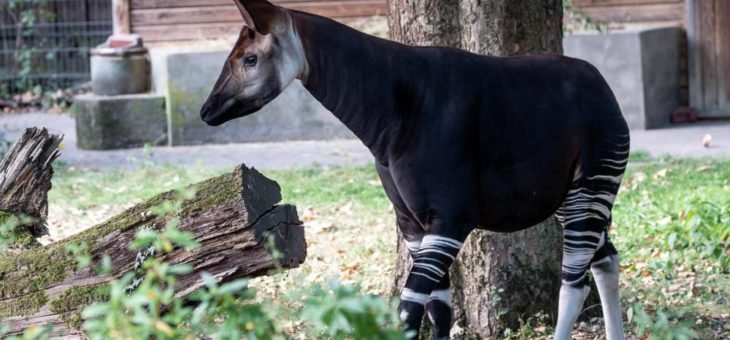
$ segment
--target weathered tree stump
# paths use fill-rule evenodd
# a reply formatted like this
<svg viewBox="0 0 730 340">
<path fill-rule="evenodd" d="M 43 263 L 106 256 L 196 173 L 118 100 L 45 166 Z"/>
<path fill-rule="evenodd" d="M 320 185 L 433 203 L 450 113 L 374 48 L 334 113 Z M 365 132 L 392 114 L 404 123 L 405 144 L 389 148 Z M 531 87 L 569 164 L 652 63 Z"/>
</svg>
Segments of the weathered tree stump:
<svg viewBox="0 0 730 340">
<path fill-rule="evenodd" d="M 48 209 L 47 202 L 47 194 L 51 187 L 51 179 L 53 174 L 52 163 L 59 155 L 59 145 L 64 137 L 50 134 L 45 128 L 29 128 L 9 150 L 5 158 L 0 163 L 0 224 L 12 216 L 24 215 L 30 221 L 16 227 L 15 235 L 17 240 L 13 247 L 16 251 L 40 245 L 34 238 L 49 234 L 46 223 Z"/>
<path fill-rule="evenodd" d="M 80 311 L 85 306 L 104 297 L 96 288 L 134 269 L 136 258 L 141 253 L 127 248 L 139 229 L 146 228 L 161 229 L 175 217 L 180 221 L 178 229 L 192 233 L 202 247 L 194 250 L 177 249 L 160 257 L 164 262 L 191 264 L 195 271 L 180 277 L 176 295 L 183 297 L 204 286 L 199 274 L 205 270 L 222 282 L 244 277 L 261 276 L 273 269 L 298 267 L 306 258 L 306 250 L 303 227 L 298 219 L 295 207 L 290 205 L 276 205 L 281 199 L 279 184 L 242 165 L 233 172 L 192 185 L 196 193 L 194 197 L 183 201 L 180 211 L 159 216 L 152 214 L 150 209 L 178 196 L 175 191 L 167 192 L 123 212 L 105 222 L 77 235 L 47 247 L 34 248 L 18 254 L 0 253 L 0 324 L 10 324 L 10 334 L 17 334 L 33 324 L 52 324 L 54 336 L 80 336 Z M 110 256 L 114 269 L 109 275 L 101 276 L 89 268 L 77 270 L 74 257 L 65 248 L 70 244 L 87 244 L 95 263 L 105 255 Z"/>
</svg>

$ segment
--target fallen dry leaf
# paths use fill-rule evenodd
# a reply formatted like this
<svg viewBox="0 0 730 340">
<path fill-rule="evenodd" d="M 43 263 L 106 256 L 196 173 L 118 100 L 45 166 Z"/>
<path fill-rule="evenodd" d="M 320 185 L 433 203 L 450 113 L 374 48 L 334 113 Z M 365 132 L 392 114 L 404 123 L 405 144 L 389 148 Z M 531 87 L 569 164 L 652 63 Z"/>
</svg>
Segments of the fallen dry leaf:
<svg viewBox="0 0 730 340">
<path fill-rule="evenodd" d="M 659 179 L 657 178 L 665 177 L 670 170 L 667 168 L 665 168 L 660 170 L 654 175 L 654 179 Z"/>
<path fill-rule="evenodd" d="M 669 216 L 665 216 L 657 221 L 657 224 L 660 226 L 665 226 L 671 222 L 672 218 Z"/>
<path fill-rule="evenodd" d="M 705 134 L 702 139 L 702 145 L 706 148 L 708 148 L 710 145 L 711 139 L 712 141 L 712 136 L 709 134 Z"/>
<path fill-rule="evenodd" d="M 301 217 L 302 219 L 302 221 L 307 222 L 312 221 L 317 215 L 317 214 L 312 207 L 305 207 Z"/>
</svg>

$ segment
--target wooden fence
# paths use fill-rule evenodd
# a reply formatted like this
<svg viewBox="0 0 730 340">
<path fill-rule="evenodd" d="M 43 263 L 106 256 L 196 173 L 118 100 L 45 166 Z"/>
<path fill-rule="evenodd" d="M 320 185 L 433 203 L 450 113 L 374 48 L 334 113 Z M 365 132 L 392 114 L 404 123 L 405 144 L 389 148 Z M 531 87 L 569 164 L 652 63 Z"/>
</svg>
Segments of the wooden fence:
<svg viewBox="0 0 730 340">
<path fill-rule="evenodd" d="M 238 10 L 231 0 L 116 0 L 115 31 L 122 33 L 128 32 L 141 34 L 144 40 L 153 43 L 216 38 L 239 33 L 242 22 Z M 275 0 L 272 2 L 287 8 L 309 12 L 344 21 L 354 18 L 381 15 L 386 15 L 386 0 L 320 0 L 316 1 L 306 0 Z"/>
<path fill-rule="evenodd" d="M 0 0 L 0 96 L 32 89 L 45 90 L 67 87 L 89 79 L 89 49 L 105 41 L 112 31 L 111 0 Z"/>
<path fill-rule="evenodd" d="M 685 20 L 685 0 L 573 0 L 573 4 L 577 8 L 584 14 L 594 19 L 602 21 L 618 23 L 643 23 L 660 24 L 684 26 Z"/>
</svg>

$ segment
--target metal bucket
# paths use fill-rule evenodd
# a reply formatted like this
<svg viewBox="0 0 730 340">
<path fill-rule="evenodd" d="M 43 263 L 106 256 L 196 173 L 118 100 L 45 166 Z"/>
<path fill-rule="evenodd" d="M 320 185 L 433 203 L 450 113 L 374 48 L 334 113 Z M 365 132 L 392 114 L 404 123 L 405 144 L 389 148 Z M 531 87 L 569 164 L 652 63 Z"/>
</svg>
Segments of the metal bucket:
<svg viewBox="0 0 730 340">
<path fill-rule="evenodd" d="M 90 59 L 92 90 L 96 95 L 116 95 L 145 93 L 150 91 L 150 65 L 148 51 L 142 46 L 141 39 L 132 37 L 127 44 L 121 43 L 117 40 L 113 40 L 113 35 L 107 42 L 92 50 Z"/>
</svg>

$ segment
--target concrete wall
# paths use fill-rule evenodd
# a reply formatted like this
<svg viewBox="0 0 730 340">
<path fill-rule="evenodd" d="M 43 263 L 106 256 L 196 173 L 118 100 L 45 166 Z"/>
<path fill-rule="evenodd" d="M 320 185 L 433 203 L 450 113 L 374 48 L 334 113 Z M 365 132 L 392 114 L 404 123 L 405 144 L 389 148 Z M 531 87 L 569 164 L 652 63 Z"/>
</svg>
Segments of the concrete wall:
<svg viewBox="0 0 730 340">
<path fill-rule="evenodd" d="M 569 56 L 586 60 L 597 67 L 612 88 L 631 129 L 646 129 L 657 128 L 669 125 L 671 112 L 680 105 L 679 61 L 680 57 L 679 52 L 681 29 L 673 27 L 640 30 L 614 31 L 607 34 L 596 33 L 569 35 L 564 38 L 564 53 Z"/>
<path fill-rule="evenodd" d="M 209 127 L 200 120 L 199 111 L 216 81 L 229 50 L 229 44 L 222 43 L 217 46 L 193 46 L 183 49 L 152 49 L 153 87 L 157 93 L 163 94 L 166 98 L 169 143 L 173 145 L 288 140 L 354 138 L 351 132 L 313 98 L 298 81 L 289 86 L 281 95 L 258 112 L 226 123 L 218 127 Z M 565 54 L 589 61 L 599 69 L 614 91 L 624 114 L 632 129 L 643 129 L 661 127 L 669 124 L 670 113 L 679 105 L 679 40 L 681 32 L 678 28 L 654 28 L 654 29 L 612 32 L 608 34 L 585 34 L 566 36 L 564 40 Z"/>
<path fill-rule="evenodd" d="M 309 93 L 297 80 L 275 99 L 258 112 L 226 123 L 217 127 L 210 127 L 200 120 L 199 112 L 219 75 L 228 53 L 227 51 L 168 53 L 164 56 L 164 61 L 155 62 L 165 67 L 163 74 L 156 70 L 154 84 L 167 97 L 166 106 L 168 118 L 168 133 L 171 145 L 184 145 L 210 143 L 222 143 L 291 140 L 315 140 L 339 138 L 354 138 L 353 134 L 316 100 Z M 163 57 L 153 56 L 153 61 Z"/>
</svg>

